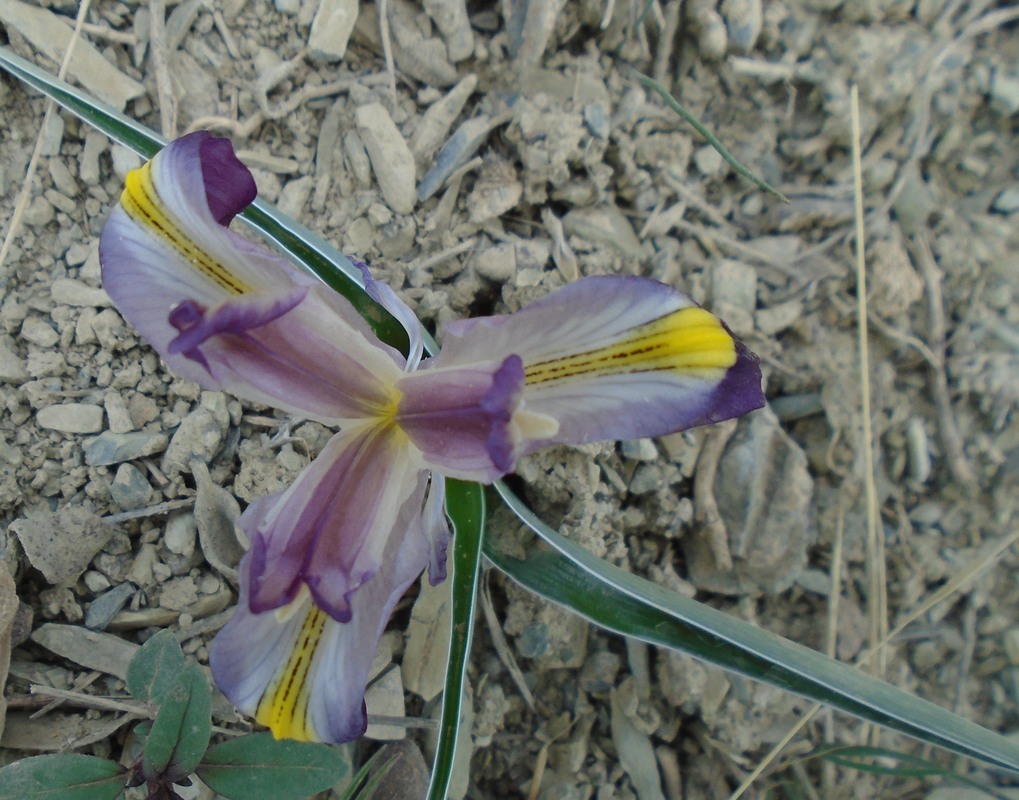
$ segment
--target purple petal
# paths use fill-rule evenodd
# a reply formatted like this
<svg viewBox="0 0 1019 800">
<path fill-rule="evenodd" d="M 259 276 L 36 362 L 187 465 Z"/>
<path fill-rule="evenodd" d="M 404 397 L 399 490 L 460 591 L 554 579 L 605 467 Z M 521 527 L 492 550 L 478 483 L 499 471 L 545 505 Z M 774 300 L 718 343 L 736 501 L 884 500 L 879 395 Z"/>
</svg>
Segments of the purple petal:
<svg viewBox="0 0 1019 800">
<path fill-rule="evenodd" d="M 251 555 L 242 560 L 240 600 L 232 618 L 214 640 L 210 649 L 210 662 L 217 685 L 234 705 L 270 728 L 275 736 L 338 743 L 356 739 L 368 726 L 363 699 L 371 664 L 380 638 L 396 603 L 428 563 L 429 549 L 422 531 L 421 514 L 407 505 L 395 523 L 403 535 L 391 537 L 384 552 L 378 574 L 351 598 L 351 621 L 342 624 L 315 607 L 306 592 L 280 612 L 253 613 L 250 609 Z"/>
<path fill-rule="evenodd" d="M 421 452 L 428 466 L 448 476 L 490 482 L 513 468 L 516 442 L 511 424 L 523 386 L 524 372 L 520 357 L 512 355 L 501 361 L 451 370 L 427 369 L 406 375 L 397 385 L 402 395 L 395 418 L 399 426 Z"/>
<path fill-rule="evenodd" d="M 401 374 L 405 359 L 378 340 L 348 302 L 280 258 L 220 225 L 251 198 L 251 176 L 233 155 L 228 142 L 194 134 L 171 143 L 148 164 L 130 174 L 121 204 L 112 212 L 99 241 L 104 284 L 121 313 L 163 357 L 173 371 L 208 388 L 225 389 L 241 397 L 325 421 L 360 418 L 392 403 L 390 386 Z M 181 336 L 181 324 L 189 326 L 188 335 Z"/>
<path fill-rule="evenodd" d="M 521 357 L 526 372 L 523 409 L 558 420 L 558 432 L 533 436 L 519 448 L 521 454 L 559 443 L 577 444 L 601 440 L 652 437 L 744 414 L 764 404 L 758 360 L 720 322 L 679 292 L 656 281 L 633 277 L 597 277 L 582 279 L 512 315 L 451 322 L 446 328 L 442 352 L 424 366 L 437 370 L 465 368 L 513 353 Z"/>
<path fill-rule="evenodd" d="M 207 202 L 212 217 L 221 225 L 228 225 L 235 215 L 252 203 L 256 197 L 257 191 L 254 179 L 250 172 L 237 158 L 229 139 L 213 138 L 207 131 L 198 131 L 182 138 L 194 137 L 199 140 L 199 151 Z"/>
<path fill-rule="evenodd" d="M 365 425 L 336 433 L 317 458 L 284 493 L 252 503 L 239 520 L 252 543 L 251 568 L 251 610 L 256 613 L 276 609 L 294 600 L 303 585 L 309 589 L 317 605 L 341 622 L 350 619 L 353 596 L 381 568 L 382 554 L 393 537 L 406 535 L 395 527 L 397 518 L 415 508 L 420 519 L 425 497 L 427 475 L 405 445 L 406 439 L 390 425 Z"/>
<path fill-rule="evenodd" d="M 409 349 L 405 369 L 409 372 L 417 368 L 423 353 L 423 339 L 421 333 L 421 325 L 415 313 L 409 308 L 389 285 L 374 279 L 365 263 L 351 258 L 352 263 L 360 270 L 364 281 L 365 289 L 368 295 L 393 315 L 402 326 L 408 335 Z"/>
</svg>

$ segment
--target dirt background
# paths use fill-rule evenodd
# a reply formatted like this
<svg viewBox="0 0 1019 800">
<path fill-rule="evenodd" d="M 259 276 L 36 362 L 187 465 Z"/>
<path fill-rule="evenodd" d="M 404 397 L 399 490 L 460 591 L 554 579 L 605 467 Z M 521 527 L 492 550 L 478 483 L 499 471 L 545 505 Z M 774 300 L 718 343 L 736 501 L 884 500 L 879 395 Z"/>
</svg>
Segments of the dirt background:
<svg viewBox="0 0 1019 800">
<path fill-rule="evenodd" d="M 229 137 L 255 172 L 261 195 L 375 269 L 439 336 L 447 319 L 512 310 L 583 274 L 643 274 L 677 286 L 720 315 L 762 357 L 770 407 L 736 424 L 643 441 L 552 451 L 520 464 L 518 487 L 545 519 L 608 560 L 795 640 L 853 662 L 875 637 L 909 619 L 879 667 L 888 680 L 994 729 L 1019 735 L 1019 632 L 1013 514 L 1019 477 L 1019 307 L 1013 302 L 1019 266 L 1019 10 L 992 0 L 738 0 L 459 1 L 241 0 L 134 3 L 93 0 L 67 76 L 167 136 L 204 126 Z M 129 759 L 133 710 L 121 680 L 133 647 L 164 625 L 205 665 L 208 640 L 231 612 L 238 547 L 230 520 L 247 501 L 285 485 L 321 447 L 330 432 L 174 378 L 124 323 L 100 288 L 96 237 L 136 157 L 65 113 L 44 119 L 45 102 L 6 75 L 0 78 L 0 221 L 10 241 L 0 269 L 0 549 L 21 603 L 0 592 L 0 630 L 14 617 L 2 760 L 66 748 Z M 605 635 L 489 573 L 471 669 L 471 705 L 455 781 L 457 797 L 728 798 L 811 707 L 806 701 L 674 655 Z M 817 743 L 872 744 L 923 756 L 1006 791 L 1016 780 L 824 711 L 812 718 L 748 788 L 747 798 L 968 797 L 934 779 L 873 775 L 803 758 Z M 442 592 L 407 598 L 385 638 L 369 712 L 428 719 L 437 715 Z M 0 3 L 0 40 L 54 71 L 78 9 L 76 2 Z M 866 313 L 873 453 L 866 449 L 855 254 L 850 86 L 859 85 L 867 267 Z M 790 197 L 787 205 L 753 187 L 632 75 L 635 69 L 659 79 L 747 165 Z M 535 545 L 508 513 L 497 513 L 492 530 L 510 550 Z M 23 217 L 10 229 L 36 142 L 41 148 Z M 406 729 L 389 725 L 349 752 L 355 760 Z M 230 731 L 247 726 L 220 698 L 216 721 Z M 431 755 L 428 732 L 411 726 L 408 740 Z"/>
</svg>

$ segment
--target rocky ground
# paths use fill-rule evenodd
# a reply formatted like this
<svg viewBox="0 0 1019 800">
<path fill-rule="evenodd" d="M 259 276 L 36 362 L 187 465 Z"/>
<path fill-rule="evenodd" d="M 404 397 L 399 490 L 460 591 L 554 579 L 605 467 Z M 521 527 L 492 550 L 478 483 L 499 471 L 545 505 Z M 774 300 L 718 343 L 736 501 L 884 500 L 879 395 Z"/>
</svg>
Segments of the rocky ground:
<svg viewBox="0 0 1019 800">
<path fill-rule="evenodd" d="M 513 309 L 583 274 L 644 274 L 676 285 L 720 315 L 763 358 L 770 407 L 737 424 L 652 440 L 552 451 L 519 465 L 519 488 L 545 519 L 608 560 L 805 644 L 855 660 L 875 631 L 917 617 L 894 641 L 883 672 L 888 680 L 1002 732 L 1019 731 L 1019 595 L 1011 537 L 1019 475 L 1019 307 L 1015 303 L 1019 241 L 1019 9 L 994 0 L 657 0 L 508 1 L 184 0 L 146 3 L 94 0 L 67 77 L 168 136 L 202 127 L 230 136 L 256 175 L 261 195 L 375 269 L 439 336 L 448 319 Z M 172 377 L 113 309 L 99 282 L 97 235 L 136 157 L 65 113 L 44 117 L 45 102 L 7 76 L 0 77 L 0 222 L 10 241 L 0 265 L 0 514 L 0 553 L 18 588 L 2 759 L 68 748 L 120 757 L 130 718 L 89 698 L 123 695 L 123 669 L 136 643 L 167 625 L 199 663 L 235 600 L 237 508 L 290 482 L 330 433 Z M 729 796 L 810 707 L 803 699 L 605 634 L 535 599 L 494 572 L 488 575 L 472 667 L 472 748 L 457 770 L 457 797 L 714 798 Z M 937 781 L 845 771 L 803 756 L 818 744 L 867 742 L 861 722 L 824 712 L 805 725 L 745 797 L 942 797 Z M 424 592 L 399 610 L 379 663 L 399 664 L 371 689 L 370 712 L 431 717 L 440 685 L 427 647 L 443 596 Z M 850 86 L 859 86 L 867 265 L 866 313 L 875 483 L 867 488 L 853 227 Z M 76 3 L 0 1 L 0 41 L 55 72 L 73 23 Z M 787 205 L 753 187 L 632 75 L 635 69 L 661 80 L 738 158 L 790 197 Z M 879 743 L 1007 788 L 1015 781 L 885 734 Z M 492 523 L 511 548 L 531 543 L 506 512 Z M 71 699 L 41 712 L 32 684 L 70 691 Z M 13 219 L 37 139 L 41 148 L 23 216 Z M 218 724 L 234 730 L 247 725 L 221 701 Z M 654 750 L 660 771 L 639 770 L 634 753 Z M 374 727 L 376 740 L 404 735 L 403 729 Z M 430 754 L 428 737 L 412 729 L 410 738 Z M 877 538 L 868 537 L 868 508 L 875 509 Z"/>
</svg>

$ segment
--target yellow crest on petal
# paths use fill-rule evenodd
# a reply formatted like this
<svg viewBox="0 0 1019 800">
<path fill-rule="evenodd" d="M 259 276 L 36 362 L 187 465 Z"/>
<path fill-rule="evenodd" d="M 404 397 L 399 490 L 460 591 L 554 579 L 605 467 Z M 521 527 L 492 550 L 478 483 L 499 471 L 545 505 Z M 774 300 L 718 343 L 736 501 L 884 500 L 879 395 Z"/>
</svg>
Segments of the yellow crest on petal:
<svg viewBox="0 0 1019 800">
<path fill-rule="evenodd" d="M 716 379 L 720 373 L 734 364 L 737 357 L 734 339 L 724 328 L 718 319 L 701 307 L 692 306 L 680 309 L 627 331 L 623 337 L 603 347 L 527 365 L 525 369 L 525 381 L 528 386 L 578 377 L 597 377 L 638 372 L 670 371 L 705 379 Z"/>
<path fill-rule="evenodd" d="M 128 173 L 120 203 L 131 219 L 176 250 L 206 278 L 229 293 L 236 295 L 248 293 L 252 289 L 223 265 L 197 245 L 176 222 L 161 198 L 152 176 L 151 161 Z"/>
<path fill-rule="evenodd" d="M 308 724 L 308 708 L 310 693 L 309 677 L 313 659 L 329 616 L 307 600 L 305 592 L 285 608 L 300 614 L 299 606 L 304 606 L 305 616 L 292 651 L 283 667 L 268 686 L 259 703 L 254 716 L 257 722 L 269 728 L 275 738 L 285 738 L 303 741 L 314 741 L 318 738 Z"/>
</svg>

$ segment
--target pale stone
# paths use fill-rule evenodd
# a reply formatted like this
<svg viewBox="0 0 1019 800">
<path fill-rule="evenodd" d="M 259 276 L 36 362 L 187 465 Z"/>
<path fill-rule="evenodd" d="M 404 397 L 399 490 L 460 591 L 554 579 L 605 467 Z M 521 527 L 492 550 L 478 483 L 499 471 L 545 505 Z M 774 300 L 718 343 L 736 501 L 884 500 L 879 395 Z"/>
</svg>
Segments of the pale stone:
<svg viewBox="0 0 1019 800">
<path fill-rule="evenodd" d="M 308 44 L 312 58 L 330 61 L 338 61 L 344 57 L 349 39 L 358 18 L 358 0 L 321 0 L 311 27 Z"/>
<path fill-rule="evenodd" d="M 371 103 L 359 107 L 356 113 L 357 129 L 366 149 L 381 192 L 388 205 L 397 213 L 406 214 L 413 212 L 415 200 L 415 185 L 416 169 L 414 159 L 406 142 L 384 106 L 378 103 Z"/>
<path fill-rule="evenodd" d="M 38 411 L 36 417 L 37 422 L 41 427 L 67 433 L 78 434 L 96 433 L 102 430 L 103 416 L 103 409 L 99 406 L 73 403 L 48 406 Z"/>
</svg>

